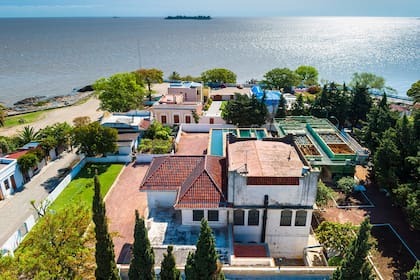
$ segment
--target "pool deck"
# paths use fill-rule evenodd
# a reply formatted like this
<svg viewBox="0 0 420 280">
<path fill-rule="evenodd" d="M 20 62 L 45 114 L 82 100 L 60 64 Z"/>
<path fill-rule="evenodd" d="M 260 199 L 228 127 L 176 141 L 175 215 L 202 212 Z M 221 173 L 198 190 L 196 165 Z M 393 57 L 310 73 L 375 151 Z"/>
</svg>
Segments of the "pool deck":
<svg viewBox="0 0 420 280">
<path fill-rule="evenodd" d="M 209 139 L 209 134 L 207 133 L 190 133 L 182 132 L 182 135 L 179 143 L 177 147 L 177 151 L 176 154 L 179 155 L 200 155 L 207 154 L 206 150 L 207 150 Z"/>
</svg>

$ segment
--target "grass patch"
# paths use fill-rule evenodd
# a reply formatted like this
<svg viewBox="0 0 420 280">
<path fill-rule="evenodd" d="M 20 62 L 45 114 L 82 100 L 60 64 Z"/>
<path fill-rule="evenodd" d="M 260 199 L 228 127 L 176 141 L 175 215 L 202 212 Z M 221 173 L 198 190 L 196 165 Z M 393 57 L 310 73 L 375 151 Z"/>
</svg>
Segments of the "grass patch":
<svg viewBox="0 0 420 280">
<path fill-rule="evenodd" d="M 102 164 L 88 163 L 70 183 L 52 204 L 49 209 L 55 210 L 56 211 L 65 208 L 69 205 L 74 203 L 81 204 L 91 207 L 94 191 L 94 186 L 93 179 L 95 175 L 95 171 L 97 170 L 101 187 L 101 195 L 104 197 L 120 172 L 124 165 L 122 164 Z"/>
<path fill-rule="evenodd" d="M 36 121 L 40 119 L 41 119 L 42 114 L 46 111 L 36 111 L 38 112 L 33 112 L 19 115 L 11 116 L 6 117 L 5 123 L 4 127 L 11 127 L 20 125 L 24 124 L 28 124 Z"/>
</svg>

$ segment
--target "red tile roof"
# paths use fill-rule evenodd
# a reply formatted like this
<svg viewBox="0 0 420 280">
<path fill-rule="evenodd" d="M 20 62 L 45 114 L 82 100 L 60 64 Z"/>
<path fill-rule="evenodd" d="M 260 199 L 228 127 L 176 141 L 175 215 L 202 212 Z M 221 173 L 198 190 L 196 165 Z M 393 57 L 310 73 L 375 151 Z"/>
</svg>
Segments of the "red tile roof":
<svg viewBox="0 0 420 280">
<path fill-rule="evenodd" d="M 27 149 L 29 150 L 22 150 L 14 152 L 5 156 L 5 158 L 17 159 L 22 156 L 29 152 L 31 150 Z"/>
<path fill-rule="evenodd" d="M 267 252 L 267 248 L 265 245 L 261 244 L 234 244 L 234 253 L 235 257 L 269 257 L 269 255 Z"/>
<path fill-rule="evenodd" d="M 143 182 L 139 189 L 143 191 L 178 191 L 177 200 L 175 204 L 175 208 L 215 208 L 225 205 L 227 201 L 225 177 L 225 159 L 221 157 L 207 155 L 193 156 L 175 156 L 156 157 L 152 162 Z"/>
</svg>

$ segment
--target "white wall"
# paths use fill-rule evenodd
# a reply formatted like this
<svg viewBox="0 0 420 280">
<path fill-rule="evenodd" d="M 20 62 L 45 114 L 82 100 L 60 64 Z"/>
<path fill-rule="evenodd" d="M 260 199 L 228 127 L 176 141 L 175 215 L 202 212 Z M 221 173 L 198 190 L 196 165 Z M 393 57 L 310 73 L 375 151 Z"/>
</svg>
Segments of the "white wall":
<svg viewBox="0 0 420 280">
<path fill-rule="evenodd" d="M 10 195 L 14 193 L 14 192 L 11 180 L 11 176 L 13 175 L 15 179 L 16 187 L 17 190 L 21 189 L 23 180 L 19 170 L 17 166 L 17 162 L 16 160 L 6 159 L 2 160 L 0 159 L 2 162 L 2 164 L 7 164 L 7 166 L 3 167 L 0 171 L 0 190 L 5 198 L 9 197 Z M 8 182 L 9 189 L 6 190 L 5 183 L 6 179 Z"/>
<path fill-rule="evenodd" d="M 262 231 L 263 213 L 263 209 L 254 209 L 259 211 L 259 225 L 257 226 L 248 226 L 248 214 L 250 209 L 241 209 L 244 210 L 244 225 L 234 225 L 234 241 L 236 242 L 247 243 L 251 242 L 260 243 L 261 241 Z M 234 215 L 232 210 L 230 217 L 232 217 L 231 221 L 233 225 L 233 219 Z"/>
<path fill-rule="evenodd" d="M 148 207 L 149 209 L 158 208 L 171 208 L 174 206 L 176 198 L 177 192 L 178 191 L 147 191 L 147 195 Z M 150 209 L 149 212 L 151 212 Z"/>
<path fill-rule="evenodd" d="M 269 246 L 271 256 L 276 257 L 301 258 L 303 254 L 303 249 L 308 243 L 312 214 L 312 210 L 301 209 L 307 211 L 306 222 L 305 226 L 295 226 L 295 221 L 296 209 L 286 209 L 288 210 L 292 210 L 292 217 L 291 226 L 280 226 L 281 209 L 269 209 L 267 215 L 266 241 Z"/>
<path fill-rule="evenodd" d="M 229 195 L 229 201 L 239 206 L 244 205 L 263 205 L 265 195 L 268 195 L 269 199 L 269 205 L 273 205 L 292 206 L 296 205 L 307 206 L 312 206 L 315 202 L 319 172 L 308 173 L 303 177 L 299 179 L 299 186 L 293 185 L 284 185 L 278 186 L 274 185 L 270 186 L 258 185 L 255 186 L 251 185 L 246 185 L 246 177 L 239 174 L 235 171 L 229 173 Z"/>
<path fill-rule="evenodd" d="M 213 121 L 213 124 L 226 124 L 225 120 L 220 116 L 202 116 L 199 121 L 199 124 L 210 124 L 210 120 L 212 117 Z"/>
<path fill-rule="evenodd" d="M 212 227 L 223 227 L 227 225 L 227 209 L 223 208 L 220 208 L 216 209 L 194 209 L 195 210 L 204 210 L 204 218 L 208 219 L 208 210 L 218 210 L 219 212 L 219 221 L 208 221 L 208 222 L 211 228 Z M 193 221 L 193 209 L 186 209 L 181 209 L 182 217 L 182 224 L 185 225 L 200 225 L 201 221 Z"/>
<path fill-rule="evenodd" d="M 207 123 L 202 123 L 204 124 L 199 123 L 201 124 L 182 124 L 179 131 L 181 132 L 181 131 L 193 133 L 207 133 L 209 132 L 211 128 L 236 128 L 236 126 L 227 124 L 216 124 L 212 125 Z"/>
</svg>

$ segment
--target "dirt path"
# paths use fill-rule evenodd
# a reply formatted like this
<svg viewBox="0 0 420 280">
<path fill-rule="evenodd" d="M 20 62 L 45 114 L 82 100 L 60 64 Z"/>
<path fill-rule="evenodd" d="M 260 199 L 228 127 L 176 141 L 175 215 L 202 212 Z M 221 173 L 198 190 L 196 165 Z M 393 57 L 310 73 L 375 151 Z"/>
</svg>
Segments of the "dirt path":
<svg viewBox="0 0 420 280">
<path fill-rule="evenodd" d="M 0 128 L 0 135 L 5 136 L 12 136 L 16 134 L 20 131 L 26 126 L 31 126 L 36 131 L 49 125 L 52 125 L 58 122 L 67 122 L 70 124 L 72 124 L 73 119 L 80 116 L 89 116 L 93 120 L 97 120 L 101 115 L 102 117 L 103 111 L 98 111 L 99 105 L 99 100 L 93 97 L 86 102 L 82 104 L 56 109 L 50 111 L 46 111 L 38 121 L 13 127 L 7 128 Z"/>
</svg>

